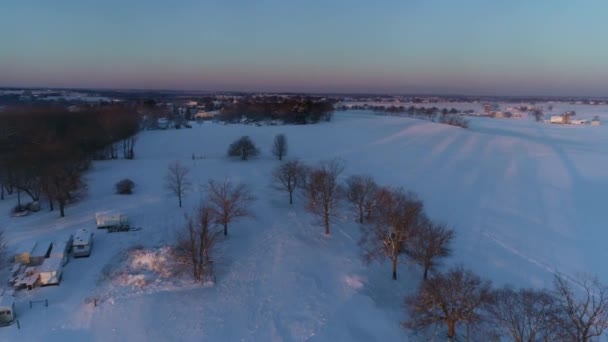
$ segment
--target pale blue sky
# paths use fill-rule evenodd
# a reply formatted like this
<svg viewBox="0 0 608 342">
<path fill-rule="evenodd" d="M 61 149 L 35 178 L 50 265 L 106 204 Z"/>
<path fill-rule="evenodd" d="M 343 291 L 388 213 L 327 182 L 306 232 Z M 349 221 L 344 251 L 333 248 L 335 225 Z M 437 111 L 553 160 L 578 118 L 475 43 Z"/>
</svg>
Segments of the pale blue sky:
<svg viewBox="0 0 608 342">
<path fill-rule="evenodd" d="M 608 1 L 522 0 L 388 0 L 384 1 L 276 0 L 254 1 L 232 0 L 192 1 L 129 0 L 3 0 L 0 4 L 0 86 L 36 86 L 227 90 L 270 90 L 299 91 L 443 93 L 527 95 L 608 95 Z"/>
</svg>

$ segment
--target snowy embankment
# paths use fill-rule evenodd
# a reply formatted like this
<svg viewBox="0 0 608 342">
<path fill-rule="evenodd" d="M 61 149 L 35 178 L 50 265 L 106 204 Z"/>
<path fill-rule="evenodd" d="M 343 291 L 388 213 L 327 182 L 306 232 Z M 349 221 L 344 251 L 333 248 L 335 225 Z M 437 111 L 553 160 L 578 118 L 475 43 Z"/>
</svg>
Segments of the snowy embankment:
<svg viewBox="0 0 608 342">
<path fill-rule="evenodd" d="M 95 162 L 87 177 L 89 181 L 88 198 L 67 208 L 65 219 L 44 211 L 21 218 L 0 217 L 0 226 L 5 227 L 11 249 L 26 241 L 51 239 L 82 227 L 94 228 L 94 212 L 121 208 L 141 231 L 110 234 L 97 230 L 91 258 L 71 260 L 65 268 L 62 285 L 19 292 L 16 303 L 22 330 L 14 326 L 0 329 L 0 340 L 110 340 L 261 341 L 404 340 L 408 335 L 398 324 L 406 317 L 402 305 L 403 297 L 417 286 L 422 273 L 416 268 L 401 264 L 399 281 L 391 281 L 389 263 L 363 265 L 358 245 L 359 227 L 346 211 L 328 239 L 303 209 L 301 198 L 291 208 L 286 195 L 271 188 L 270 171 L 279 163 L 269 155 L 274 134 L 287 134 L 290 155 L 309 163 L 340 156 L 345 161 L 345 174 L 370 173 L 379 184 L 401 186 L 419 193 L 430 217 L 453 226 L 456 231 L 455 253 L 448 263 L 460 263 L 498 284 L 539 287 L 549 285 L 556 269 L 572 277 L 578 272 L 591 272 L 607 283 L 608 273 L 602 266 L 606 223 L 600 203 L 608 189 L 608 135 L 605 126 L 553 126 L 525 120 L 473 119 L 470 130 L 413 119 L 379 116 L 359 111 L 337 113 L 334 122 L 308 126 L 195 125 L 193 129 L 142 132 L 136 146 L 136 160 Z M 126 260 L 124 255 L 136 246 L 151 250 L 171 243 L 184 222 L 184 214 L 192 212 L 201 200 L 200 184 L 226 177 L 249 184 L 258 199 L 253 206 L 256 218 L 240 220 L 231 226 L 230 235 L 220 246 L 216 286 L 199 288 L 185 283 L 155 284 L 144 261 L 151 255 L 138 255 Z M 177 159 L 190 167 L 195 190 L 187 195 L 183 210 L 163 187 L 167 164 Z M 260 157 L 247 163 L 225 158 L 226 146 L 241 135 L 249 135 L 263 151 Z M 132 196 L 114 195 L 113 184 L 127 176 L 138 184 Z M 107 277 L 112 270 L 124 275 L 125 266 L 129 272 L 145 271 L 138 279 Z M 0 201 L 0 211 L 7 214 L 15 199 Z M 49 307 L 29 305 L 29 300 L 49 299 Z M 97 308 L 88 302 L 89 297 L 102 299 Z M 144 262 L 127 267 L 130 259 Z M 192 161 L 192 154 L 205 158 Z"/>
</svg>

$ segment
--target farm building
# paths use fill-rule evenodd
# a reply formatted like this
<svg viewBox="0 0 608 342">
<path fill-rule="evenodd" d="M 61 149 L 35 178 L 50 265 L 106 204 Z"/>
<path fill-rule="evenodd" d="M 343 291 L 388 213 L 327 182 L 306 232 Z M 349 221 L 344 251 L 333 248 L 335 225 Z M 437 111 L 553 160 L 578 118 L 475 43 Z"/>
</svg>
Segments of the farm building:
<svg viewBox="0 0 608 342">
<path fill-rule="evenodd" d="M 590 123 L 587 121 L 589 120 L 581 119 L 575 119 L 577 120 L 573 120 L 572 119 L 571 124 L 576 125 L 581 125 Z"/>
</svg>

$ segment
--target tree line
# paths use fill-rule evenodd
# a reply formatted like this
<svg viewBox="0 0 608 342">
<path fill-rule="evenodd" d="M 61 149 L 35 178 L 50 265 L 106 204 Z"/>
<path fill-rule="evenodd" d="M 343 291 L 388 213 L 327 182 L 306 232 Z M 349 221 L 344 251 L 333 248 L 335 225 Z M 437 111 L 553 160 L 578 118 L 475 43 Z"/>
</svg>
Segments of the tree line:
<svg viewBox="0 0 608 342">
<path fill-rule="evenodd" d="M 81 174 L 89 168 L 91 160 L 97 159 L 120 158 L 133 159 L 137 133 L 139 128 L 139 117 L 133 109 L 119 106 L 109 106 L 72 111 L 60 106 L 27 106 L 29 107 L 9 108 L 0 113 L 1 126 L 0 131 L 0 198 L 17 193 L 17 204 L 13 212 L 23 212 L 34 207 L 22 204 L 22 194 L 28 196 L 32 203 L 38 203 L 43 196 L 48 202 L 50 211 L 57 206 L 62 217 L 65 215 L 65 206 L 81 197 L 87 185 Z"/>
<path fill-rule="evenodd" d="M 330 121 L 332 117 L 333 107 L 332 103 L 327 100 L 318 98 L 303 96 L 296 96 L 287 98 L 281 97 L 260 97 L 251 96 L 244 97 L 237 102 L 225 104 L 220 113 L 220 119 L 227 121 L 238 121 L 243 115 L 252 121 L 271 120 L 281 120 L 286 123 L 293 124 L 310 124 L 317 123 L 321 121 Z"/>
<path fill-rule="evenodd" d="M 387 106 L 383 105 L 359 105 L 347 106 L 343 105 L 337 107 L 337 110 L 371 110 L 380 115 L 393 115 L 404 116 L 441 123 L 464 128 L 468 128 L 469 123 L 467 119 L 462 117 L 459 111 L 455 108 L 450 109 L 446 108 L 441 109 L 437 107 L 419 107 L 411 106 L 407 107 L 402 105 L 398 106 L 394 105 Z M 473 113 L 473 110 L 469 110 L 464 113 Z"/>
</svg>

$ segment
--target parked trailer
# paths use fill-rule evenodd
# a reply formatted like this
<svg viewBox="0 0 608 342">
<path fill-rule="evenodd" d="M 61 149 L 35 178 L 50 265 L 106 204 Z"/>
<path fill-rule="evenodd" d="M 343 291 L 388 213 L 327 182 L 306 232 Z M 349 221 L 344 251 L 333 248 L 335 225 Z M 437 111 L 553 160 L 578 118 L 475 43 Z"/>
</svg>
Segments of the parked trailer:
<svg viewBox="0 0 608 342">
<path fill-rule="evenodd" d="M 8 325 L 12 323 L 16 318 L 15 309 L 15 302 L 14 298 L 11 294 L 6 291 L 2 289 L 0 292 L 0 325 Z"/>
<path fill-rule="evenodd" d="M 63 259 L 56 257 L 50 257 L 43 262 L 38 268 L 39 274 L 39 282 L 41 286 L 50 285 L 59 285 L 62 277 L 63 265 Z"/>
<path fill-rule="evenodd" d="M 72 255 L 75 257 L 86 257 L 90 256 L 91 251 L 93 243 L 93 234 L 88 230 L 83 228 L 78 230 L 74 235 L 72 246 Z"/>
<path fill-rule="evenodd" d="M 96 222 L 97 228 L 101 229 L 120 230 L 129 230 L 129 221 L 127 216 L 123 214 L 96 213 Z"/>
</svg>

